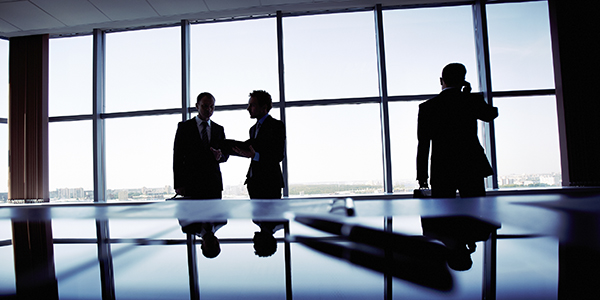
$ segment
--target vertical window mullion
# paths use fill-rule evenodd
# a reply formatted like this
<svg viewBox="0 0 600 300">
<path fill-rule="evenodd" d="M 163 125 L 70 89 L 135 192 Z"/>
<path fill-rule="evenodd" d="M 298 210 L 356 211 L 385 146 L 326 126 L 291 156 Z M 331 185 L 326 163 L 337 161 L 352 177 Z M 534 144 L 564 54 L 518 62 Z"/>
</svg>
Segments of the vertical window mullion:
<svg viewBox="0 0 600 300">
<path fill-rule="evenodd" d="M 284 124 L 286 123 L 285 112 L 286 105 L 285 98 L 285 88 L 284 73 L 283 40 L 283 19 L 281 11 L 277 11 L 277 20 L 276 24 L 277 28 L 277 39 L 278 67 L 279 89 L 280 119 Z M 288 176 L 287 151 L 287 145 L 284 148 L 284 158 L 282 162 L 282 171 L 284 180 L 283 197 L 289 197 Z"/>
<path fill-rule="evenodd" d="M 482 91 L 484 98 L 488 104 L 493 105 L 491 77 L 491 70 L 489 46 L 485 1 L 483 0 L 477 0 L 473 6 L 473 18 L 475 34 L 475 41 L 477 53 L 477 60 L 480 90 Z M 487 156 L 493 168 L 492 182 L 487 181 L 486 188 L 498 189 L 498 178 L 496 153 L 494 121 L 483 123 L 483 141 Z"/>
<path fill-rule="evenodd" d="M 181 56 L 182 64 L 181 68 L 182 74 L 182 103 L 181 107 L 182 115 L 182 121 L 186 121 L 189 117 L 190 81 L 190 24 L 188 20 L 181 20 Z"/>
<path fill-rule="evenodd" d="M 95 28 L 93 35 L 93 121 L 93 158 L 94 180 L 94 202 L 106 202 L 106 182 L 105 127 L 104 120 L 102 117 L 105 107 L 105 78 L 106 36 L 104 31 Z"/>
<path fill-rule="evenodd" d="M 387 83 L 384 40 L 382 7 L 379 3 L 375 9 L 376 45 L 377 52 L 378 70 L 380 97 L 380 118 L 381 124 L 382 146 L 384 186 L 384 193 L 393 193 L 392 169 L 391 158 L 389 114 Z"/>
</svg>

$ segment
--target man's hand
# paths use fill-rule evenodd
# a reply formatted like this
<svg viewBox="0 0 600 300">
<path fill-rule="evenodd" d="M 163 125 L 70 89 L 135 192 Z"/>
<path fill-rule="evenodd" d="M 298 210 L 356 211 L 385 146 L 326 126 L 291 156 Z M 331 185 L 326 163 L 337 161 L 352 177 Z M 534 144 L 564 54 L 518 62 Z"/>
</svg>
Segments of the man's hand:
<svg viewBox="0 0 600 300">
<path fill-rule="evenodd" d="M 210 149 L 212 152 L 216 160 L 218 161 L 222 158 L 223 154 L 222 156 L 222 151 L 219 149 L 215 149 L 212 147 L 210 147 Z"/>
<path fill-rule="evenodd" d="M 256 152 L 255 151 L 251 145 L 249 146 L 249 150 L 240 149 L 239 147 L 233 147 L 233 151 L 240 155 L 241 156 L 249 158 L 253 158 L 254 157 Z"/>
</svg>

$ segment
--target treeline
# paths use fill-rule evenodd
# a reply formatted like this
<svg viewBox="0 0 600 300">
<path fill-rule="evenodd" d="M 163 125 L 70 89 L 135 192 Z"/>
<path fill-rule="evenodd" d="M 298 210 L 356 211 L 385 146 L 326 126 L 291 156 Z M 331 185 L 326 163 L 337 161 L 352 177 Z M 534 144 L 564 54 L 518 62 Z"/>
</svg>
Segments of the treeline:
<svg viewBox="0 0 600 300">
<path fill-rule="evenodd" d="M 368 193 L 372 193 L 375 191 L 384 189 L 381 185 L 355 184 L 314 184 L 312 185 L 290 185 L 289 190 L 289 195 L 300 195 L 302 194 L 307 195 L 324 194 L 322 195 L 334 194 L 337 192 L 351 192 L 355 194 Z"/>
</svg>

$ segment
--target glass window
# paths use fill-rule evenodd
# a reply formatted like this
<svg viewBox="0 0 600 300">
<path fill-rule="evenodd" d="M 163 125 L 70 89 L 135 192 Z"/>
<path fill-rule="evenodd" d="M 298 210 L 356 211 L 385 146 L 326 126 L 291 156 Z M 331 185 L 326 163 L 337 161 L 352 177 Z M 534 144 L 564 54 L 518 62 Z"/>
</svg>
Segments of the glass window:
<svg viewBox="0 0 600 300">
<path fill-rule="evenodd" d="M 383 192 L 383 178 L 381 146 L 381 128 L 379 118 L 379 104 L 364 104 L 362 105 L 341 105 L 333 106 L 288 108 L 287 113 L 287 148 L 289 172 L 289 190 L 290 196 L 315 195 L 378 193 Z"/>
<path fill-rule="evenodd" d="M 162 200 L 174 196 L 172 163 L 173 155 L 173 144 L 178 123 L 181 119 L 181 115 L 168 115 L 164 116 L 137 117 L 110 119 L 106 119 L 106 162 L 107 200 Z"/>
<path fill-rule="evenodd" d="M 106 112 L 115 112 L 160 109 L 181 107 L 181 74 L 180 27 L 170 27 L 155 29 L 110 33 L 106 35 Z"/>
<path fill-rule="evenodd" d="M 286 100 L 334 99 L 339 98 L 379 96 L 379 92 L 374 19 L 373 12 L 360 12 L 356 13 L 347 13 L 293 17 L 283 19 L 284 40 L 285 80 Z"/>
<path fill-rule="evenodd" d="M 236 104 L 247 104 L 249 93 L 253 90 L 266 90 L 272 95 L 274 103 L 279 101 L 276 22 L 274 18 L 207 24 L 199 24 L 191 26 L 191 57 L 190 100 L 192 107 L 195 103 L 196 97 L 200 92 L 210 92 L 216 97 L 217 105 Z"/>
<path fill-rule="evenodd" d="M 392 165 L 392 176 L 394 192 L 399 193 L 408 192 L 412 193 L 413 189 L 418 188 L 416 177 L 416 156 L 418 143 L 417 132 L 418 105 L 424 101 L 415 101 L 413 102 L 393 102 L 389 104 L 390 124 L 391 157 Z"/>
<path fill-rule="evenodd" d="M 9 44 L 7 40 L 0 39 L 0 118 L 8 118 L 8 99 L 9 95 L 8 88 L 8 77 L 9 63 L 8 59 L 9 49 Z M 8 125 L 0 123 L 0 203 L 7 201 L 8 185 Z"/>
<path fill-rule="evenodd" d="M 548 5 L 546 1 L 533 1 L 535 2 L 496 4 L 487 5 L 488 24 L 492 83 L 494 91 L 538 89 L 554 88 L 554 81 L 548 11 Z"/>
<path fill-rule="evenodd" d="M 559 145 L 556 104 L 555 97 L 521 97 L 517 98 L 494 98 L 494 106 L 498 107 L 499 116 L 495 121 L 495 130 L 499 184 L 500 188 L 536 186 L 561 186 L 560 151 Z"/>
<path fill-rule="evenodd" d="M 8 114 L 9 82 L 8 76 L 9 70 L 9 42 L 6 40 L 0 39 L 0 118 L 7 118 Z"/>
<path fill-rule="evenodd" d="M 53 122 L 49 124 L 49 189 L 51 202 L 70 202 L 81 201 L 90 202 L 94 201 L 93 196 L 93 158 L 92 121 L 73 121 L 71 122 Z"/>
<path fill-rule="evenodd" d="M 92 47 L 93 43 L 92 36 L 85 36 L 81 37 L 63 38 L 51 39 L 49 42 L 49 116 L 92 114 L 92 112 L 93 56 Z"/>
<path fill-rule="evenodd" d="M 415 9 L 387 10 L 383 13 L 388 95 L 397 95 L 437 94 L 441 91 L 440 78 L 443 67 L 449 63 L 456 62 L 464 63 L 468 71 L 466 80 L 470 82 L 474 92 L 479 90 L 475 42 L 473 26 L 472 6 L 458 6 L 453 7 Z"/>
<path fill-rule="evenodd" d="M 0 124 L 0 203 L 5 202 L 8 198 L 8 159 L 9 161 L 8 152 L 8 124 Z"/>
</svg>

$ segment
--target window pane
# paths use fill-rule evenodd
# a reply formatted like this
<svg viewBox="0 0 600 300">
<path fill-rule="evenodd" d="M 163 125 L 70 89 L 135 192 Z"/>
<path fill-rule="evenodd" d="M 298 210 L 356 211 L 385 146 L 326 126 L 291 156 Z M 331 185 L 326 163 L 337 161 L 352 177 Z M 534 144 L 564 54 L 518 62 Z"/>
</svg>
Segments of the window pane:
<svg viewBox="0 0 600 300">
<path fill-rule="evenodd" d="M 554 88 L 554 84 L 549 21 L 548 5 L 546 1 L 534 1 L 536 2 L 500 4 L 487 5 L 490 53 L 493 90 L 497 91 L 527 89 L 539 89 Z"/>
<path fill-rule="evenodd" d="M 8 80 L 9 64 L 9 41 L 0 39 L 0 118 L 8 118 L 8 96 L 9 98 L 8 86 L 9 78 Z"/>
<path fill-rule="evenodd" d="M 93 168 L 92 121 L 74 121 L 72 122 L 53 122 L 49 124 L 49 186 L 51 202 L 71 202 L 78 201 L 93 202 Z"/>
<path fill-rule="evenodd" d="M 191 26 L 191 65 L 190 100 L 192 107 L 195 103 L 196 97 L 199 93 L 207 91 L 212 93 L 217 100 L 217 105 L 234 104 L 247 104 L 249 93 L 253 90 L 266 90 L 271 94 L 274 102 L 279 102 L 276 23 L 274 18 L 265 19 L 207 24 L 200 24 Z"/>
<path fill-rule="evenodd" d="M 394 191 L 399 193 L 408 192 L 412 193 L 413 189 L 418 188 L 416 177 L 416 157 L 418 141 L 417 138 L 417 121 L 419 105 L 422 101 L 416 101 L 414 102 L 393 102 L 389 104 L 390 124 L 390 132 L 392 163 L 392 177 L 394 185 Z"/>
<path fill-rule="evenodd" d="M 182 119 L 179 115 L 141 117 L 110 119 L 106 119 L 106 150 L 107 200 L 163 200 L 167 197 L 174 197 L 172 164 L 173 152 L 173 144 L 178 122 Z"/>
<path fill-rule="evenodd" d="M 92 98 L 93 94 L 92 89 L 93 68 L 92 64 L 93 58 L 92 45 L 93 43 L 92 36 L 51 39 L 49 42 L 49 116 L 56 116 L 69 115 L 92 114 Z"/>
<path fill-rule="evenodd" d="M 130 111 L 172 108 L 181 107 L 181 80 L 180 27 L 175 27 L 113 33 L 106 34 L 106 112 Z"/>
<path fill-rule="evenodd" d="M 286 100 L 333 99 L 338 98 L 379 96 L 374 18 L 373 12 L 332 14 L 285 18 L 283 26 L 284 34 L 284 45 L 286 93 Z"/>
<path fill-rule="evenodd" d="M 9 41 L 0 39 L 0 118 L 8 118 L 8 98 L 9 94 L 8 89 L 8 73 L 9 65 L 8 61 L 9 47 Z M 8 190 L 8 125 L 0 123 L 0 203 L 6 202 Z"/>
<path fill-rule="evenodd" d="M 290 196 L 341 193 L 383 193 L 383 178 L 380 123 L 379 118 L 379 106 L 375 104 L 362 104 L 364 105 L 312 107 L 291 108 L 287 110 L 287 146 L 289 173 L 289 184 Z"/>
<path fill-rule="evenodd" d="M 498 107 L 499 115 L 495 122 L 498 174 L 500 187 L 509 187 L 533 185 L 549 186 L 560 186 L 560 150 L 559 145 L 556 104 L 554 97 L 524 97 L 522 98 L 500 98 L 494 99 L 494 106 Z"/>
<path fill-rule="evenodd" d="M 8 185 L 8 128 L 8 124 L 0 124 L 0 203 L 7 201 Z"/>
<path fill-rule="evenodd" d="M 441 72 L 444 66 L 452 62 L 459 62 L 464 64 L 468 71 L 466 80 L 470 82 L 474 92 L 479 90 L 472 12 L 471 6 L 458 6 L 455 7 L 391 10 L 384 11 L 384 29 L 388 91 L 388 95 L 438 94 L 441 88 L 440 83 Z"/>
</svg>

